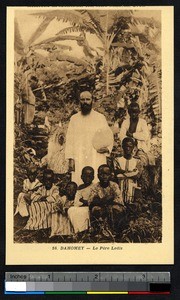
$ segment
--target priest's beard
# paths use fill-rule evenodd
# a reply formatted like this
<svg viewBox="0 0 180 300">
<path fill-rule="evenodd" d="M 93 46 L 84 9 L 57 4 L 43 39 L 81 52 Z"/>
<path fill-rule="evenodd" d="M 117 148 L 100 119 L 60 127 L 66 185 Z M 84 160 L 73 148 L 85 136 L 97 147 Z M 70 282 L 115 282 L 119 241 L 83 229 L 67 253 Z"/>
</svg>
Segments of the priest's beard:
<svg viewBox="0 0 180 300">
<path fill-rule="evenodd" d="M 91 111 L 92 107 L 92 103 L 90 104 L 85 103 L 81 103 L 81 111 L 83 115 L 88 115 Z"/>
</svg>

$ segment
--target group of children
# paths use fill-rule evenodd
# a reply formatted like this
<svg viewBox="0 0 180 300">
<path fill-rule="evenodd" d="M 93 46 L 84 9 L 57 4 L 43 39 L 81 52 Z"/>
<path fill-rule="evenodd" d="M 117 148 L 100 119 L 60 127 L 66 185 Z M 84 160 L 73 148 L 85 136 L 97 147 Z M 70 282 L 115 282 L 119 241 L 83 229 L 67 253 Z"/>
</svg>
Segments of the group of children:
<svg viewBox="0 0 180 300">
<path fill-rule="evenodd" d="M 28 178 L 24 180 L 23 191 L 18 195 L 17 206 L 15 214 L 19 213 L 23 217 L 29 217 L 25 229 L 30 230 L 35 230 L 51 228 L 50 237 L 77 234 L 88 231 L 91 228 L 94 233 L 97 233 L 103 223 L 107 224 L 113 233 L 118 234 L 120 229 L 121 220 L 126 212 L 126 205 L 135 201 L 135 193 L 136 189 L 141 189 L 138 186 L 138 179 L 141 174 L 142 168 L 139 159 L 133 156 L 134 142 L 132 138 L 127 137 L 122 141 L 123 156 L 115 159 L 114 164 L 114 171 L 107 165 L 101 165 L 98 169 L 98 176 L 99 182 L 93 184 L 94 174 L 94 169 L 88 165 L 83 168 L 81 178 L 83 182 L 78 188 L 76 183 L 71 181 L 67 184 L 64 193 L 59 189 L 58 184 L 54 184 L 54 175 L 53 171 L 48 169 L 44 170 L 42 182 L 37 179 L 37 170 L 33 167 L 28 170 Z"/>
</svg>

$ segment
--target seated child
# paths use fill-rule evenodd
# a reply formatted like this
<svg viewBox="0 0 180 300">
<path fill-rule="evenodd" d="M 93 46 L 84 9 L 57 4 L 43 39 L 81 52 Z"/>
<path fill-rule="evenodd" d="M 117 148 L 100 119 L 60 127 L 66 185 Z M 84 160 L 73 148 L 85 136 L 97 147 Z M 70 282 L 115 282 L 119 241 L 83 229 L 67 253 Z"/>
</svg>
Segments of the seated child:
<svg viewBox="0 0 180 300">
<path fill-rule="evenodd" d="M 41 187 L 42 185 L 38 179 L 36 178 L 37 176 L 37 169 L 33 166 L 32 166 L 27 170 L 27 174 L 28 178 L 23 181 L 23 191 L 18 195 L 16 211 L 15 212 L 15 216 L 18 212 L 22 217 L 26 217 L 29 216 L 29 205 L 30 205 L 32 200 L 31 197 L 34 192 L 39 189 L 40 185 Z"/>
<path fill-rule="evenodd" d="M 111 173 L 109 166 L 105 164 L 98 167 L 98 174 L 99 182 L 93 185 L 88 201 L 89 206 L 92 218 L 93 219 L 98 221 L 99 220 L 107 220 L 109 224 L 112 229 L 117 229 L 116 225 L 118 226 L 121 216 L 124 211 L 124 203 L 122 197 L 121 192 L 117 183 L 110 181 Z"/>
<path fill-rule="evenodd" d="M 82 169 L 82 173 L 81 178 L 83 182 L 79 187 L 75 197 L 74 206 L 69 209 L 68 211 L 68 215 L 72 225 L 75 233 L 82 232 L 86 230 L 88 230 L 90 221 L 89 220 L 89 213 L 88 202 L 87 200 L 89 197 L 93 184 L 92 182 L 94 178 L 94 170 L 91 166 L 87 166 Z"/>
<path fill-rule="evenodd" d="M 89 196 L 91 189 L 93 185 L 94 175 L 94 170 L 92 167 L 88 166 L 87 166 L 82 169 L 82 173 L 81 178 L 83 182 L 78 188 L 75 199 L 74 206 L 88 206 L 88 204 L 87 200 Z"/>
<path fill-rule="evenodd" d="M 138 186 L 137 180 L 141 174 L 142 170 L 142 164 L 140 160 L 140 159 L 133 157 L 133 152 L 135 144 L 133 139 L 129 137 L 123 139 L 122 144 L 124 155 L 115 159 L 115 173 L 118 179 L 120 190 L 121 188 L 124 203 L 131 203 L 134 201 L 135 189 L 141 189 Z"/>
<path fill-rule="evenodd" d="M 52 170 L 49 170 L 45 169 L 43 175 L 43 185 L 36 191 L 31 195 L 31 204 L 29 207 L 29 215 L 30 215 L 27 223 L 24 229 L 33 230 L 45 229 L 51 227 L 51 219 L 52 203 L 56 202 L 58 197 L 59 197 L 59 191 L 57 186 L 53 184 L 54 180 L 54 174 Z"/>
<path fill-rule="evenodd" d="M 68 211 L 70 207 L 74 205 L 74 201 L 77 189 L 77 184 L 74 182 L 69 182 L 66 187 L 66 193 L 63 197 L 59 195 L 59 199 L 58 197 L 57 200 L 53 205 L 52 210 L 52 217 L 51 232 L 51 236 L 49 237 L 60 235 L 60 236 L 65 235 L 70 235 L 73 233 L 73 229 L 69 219 L 68 216 Z"/>
</svg>

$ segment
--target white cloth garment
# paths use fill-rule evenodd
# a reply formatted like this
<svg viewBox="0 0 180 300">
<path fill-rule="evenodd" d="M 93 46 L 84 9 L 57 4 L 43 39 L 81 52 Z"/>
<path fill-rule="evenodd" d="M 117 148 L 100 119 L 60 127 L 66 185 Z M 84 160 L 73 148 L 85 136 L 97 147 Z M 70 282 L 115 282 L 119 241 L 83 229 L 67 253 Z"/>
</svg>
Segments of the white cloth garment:
<svg viewBox="0 0 180 300">
<path fill-rule="evenodd" d="M 23 192 L 22 192 L 18 195 L 17 204 L 16 210 L 14 215 L 16 215 L 19 211 L 19 213 L 22 217 L 26 217 L 29 216 L 29 204 L 26 202 L 25 197 L 26 193 L 29 193 L 31 196 L 35 189 L 39 189 L 37 188 L 42 185 L 38 179 L 35 179 L 35 181 L 31 182 L 28 178 L 23 181 Z"/>
<path fill-rule="evenodd" d="M 133 133 L 133 138 L 137 140 L 138 144 L 138 146 L 137 144 L 138 149 L 142 149 L 146 154 L 148 152 L 149 136 L 149 131 L 146 120 L 139 118 L 137 125 L 136 131 L 137 132 Z M 129 129 L 130 125 L 130 118 L 128 118 L 124 120 L 121 126 L 120 133 L 119 132 L 119 137 L 121 141 L 126 137 L 126 134 Z"/>
<path fill-rule="evenodd" d="M 119 186 L 122 192 L 123 199 L 124 203 L 132 203 L 134 199 L 134 196 L 135 188 L 138 188 L 137 179 L 135 179 L 135 176 L 137 176 L 139 172 L 138 168 L 138 164 L 140 160 L 133 157 L 131 159 L 127 160 L 127 159 L 123 157 L 119 157 L 115 159 L 116 167 L 117 171 L 118 169 L 126 171 L 126 178 L 123 174 L 119 174 L 117 175 L 119 183 Z"/>
<path fill-rule="evenodd" d="M 88 229 L 90 224 L 89 211 L 89 207 L 77 207 L 73 206 L 75 207 L 70 207 L 68 211 L 68 216 L 70 220 L 73 227 L 75 233 L 81 232 L 86 230 Z"/>
<path fill-rule="evenodd" d="M 65 157 L 67 159 L 74 159 L 75 163 L 75 172 L 72 172 L 72 180 L 75 181 L 78 185 L 82 183 L 81 176 L 82 169 L 86 166 L 92 166 L 95 172 L 95 178 L 94 182 L 98 182 L 97 175 L 97 170 L 100 165 L 106 163 L 106 158 L 107 154 L 101 154 L 96 151 L 92 145 L 92 141 L 95 134 L 98 130 L 105 129 L 111 131 L 112 137 L 112 144 L 108 148 L 110 153 L 113 146 L 113 135 L 111 130 L 109 127 L 104 115 L 97 112 L 92 109 L 89 115 L 84 115 L 80 112 L 72 116 L 70 120 L 67 132 L 66 140 Z"/>
<path fill-rule="evenodd" d="M 89 207 L 80 207 L 83 205 L 81 201 L 79 200 L 82 198 L 87 201 L 91 192 L 92 186 L 93 188 L 93 183 L 88 186 L 88 187 L 78 190 L 76 194 L 74 202 L 74 206 L 70 207 L 68 211 L 68 215 L 75 232 L 76 233 L 84 231 L 88 229 L 90 225 L 89 211 Z"/>
</svg>

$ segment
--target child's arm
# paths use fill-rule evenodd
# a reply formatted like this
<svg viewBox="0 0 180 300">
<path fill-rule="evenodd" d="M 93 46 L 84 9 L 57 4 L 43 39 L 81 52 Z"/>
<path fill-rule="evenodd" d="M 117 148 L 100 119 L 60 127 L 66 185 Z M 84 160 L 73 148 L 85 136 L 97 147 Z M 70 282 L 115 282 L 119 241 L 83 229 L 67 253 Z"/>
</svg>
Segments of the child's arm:
<svg viewBox="0 0 180 300">
<path fill-rule="evenodd" d="M 128 178 L 134 179 L 138 179 L 141 175 L 143 170 L 143 166 L 140 159 L 137 159 L 137 163 L 136 168 L 132 171 L 126 172 L 124 175 Z"/>
<path fill-rule="evenodd" d="M 34 202 L 41 201 L 42 197 L 42 187 L 39 188 L 39 189 L 31 194 L 31 198 L 32 202 Z"/>
<path fill-rule="evenodd" d="M 96 189 L 95 185 L 91 190 L 91 191 L 87 200 L 88 200 L 88 204 L 90 207 L 94 206 L 95 201 L 98 199 L 99 199 L 98 192 Z"/>
<path fill-rule="evenodd" d="M 29 188 L 28 183 L 26 178 L 23 182 L 23 192 L 25 193 L 29 191 Z"/>
<path fill-rule="evenodd" d="M 114 171 L 115 175 L 119 178 L 124 178 L 124 176 L 125 170 L 122 169 L 118 160 L 118 158 L 114 160 Z"/>
<path fill-rule="evenodd" d="M 56 199 L 60 198 L 59 197 L 59 190 L 57 186 L 53 186 L 52 189 L 51 196 L 50 194 L 47 198 L 46 196 L 46 200 L 50 203 L 53 203 L 57 201 Z"/>
<path fill-rule="evenodd" d="M 117 184 L 113 182 L 113 186 L 114 198 L 113 203 L 115 204 L 119 204 L 124 206 L 124 202 L 123 200 L 121 191 L 118 185 L 119 184 Z"/>
<path fill-rule="evenodd" d="M 126 171 L 124 174 L 125 177 L 128 178 L 136 179 L 139 172 L 137 168 L 132 171 Z"/>
<path fill-rule="evenodd" d="M 81 200 L 82 198 L 81 191 L 78 190 L 76 193 L 74 202 L 74 206 L 78 207 L 82 205 Z"/>
<path fill-rule="evenodd" d="M 53 203 L 52 208 L 52 213 L 59 212 L 63 213 L 64 209 L 64 203 L 63 199 L 59 196 L 59 197 L 55 203 Z"/>
<path fill-rule="evenodd" d="M 79 200 L 82 204 L 82 206 L 88 206 L 88 200 L 86 200 L 82 198 L 79 199 Z"/>
</svg>

